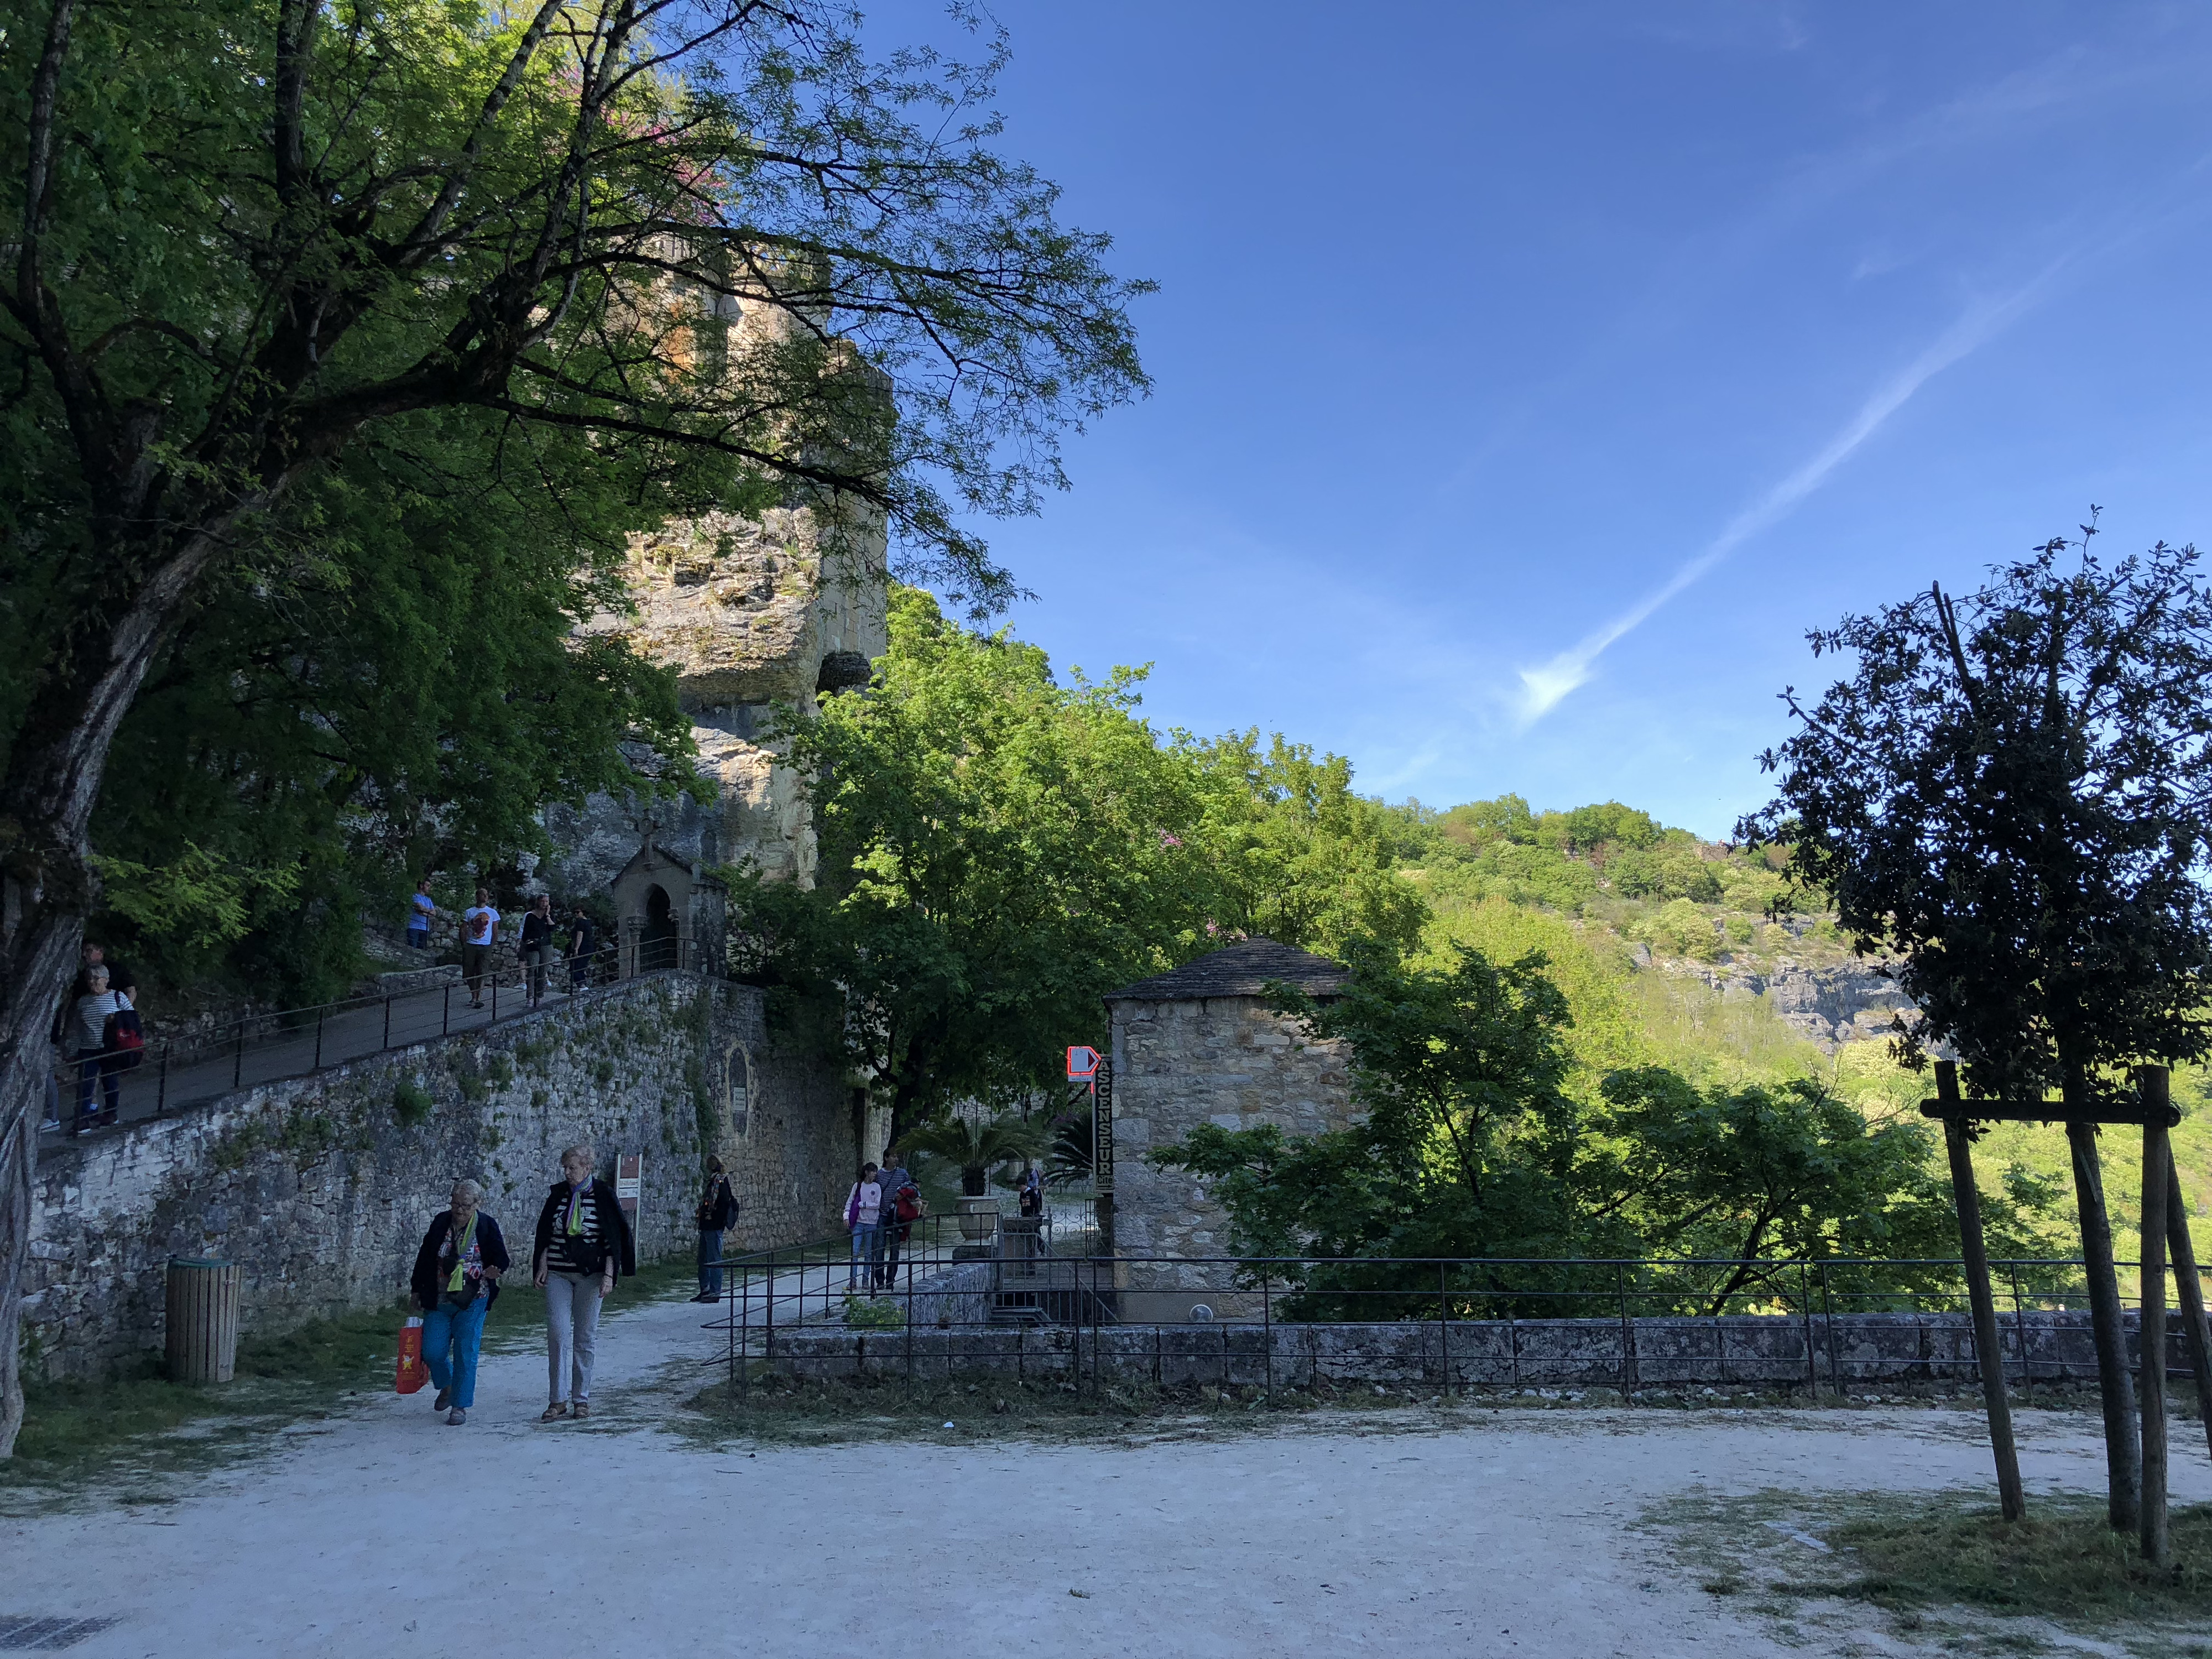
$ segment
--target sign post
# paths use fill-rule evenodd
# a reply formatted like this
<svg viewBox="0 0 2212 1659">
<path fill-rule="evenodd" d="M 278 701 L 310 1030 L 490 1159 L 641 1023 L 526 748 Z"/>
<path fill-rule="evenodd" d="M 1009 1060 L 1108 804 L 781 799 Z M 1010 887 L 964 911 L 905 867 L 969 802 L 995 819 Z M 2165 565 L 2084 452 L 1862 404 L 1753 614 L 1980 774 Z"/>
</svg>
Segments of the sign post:
<svg viewBox="0 0 2212 1659">
<path fill-rule="evenodd" d="M 1112 1062 L 1088 1045 L 1072 1045 L 1066 1050 L 1066 1073 L 1070 1081 L 1087 1084 L 1092 1097 L 1092 1166 L 1095 1196 L 1094 1200 L 1102 1255 L 1113 1255 L 1114 1140 L 1112 1108 Z"/>
<path fill-rule="evenodd" d="M 634 1227 L 641 1191 L 642 1153 L 623 1153 L 618 1156 L 615 1189 L 620 1208 Z"/>
</svg>

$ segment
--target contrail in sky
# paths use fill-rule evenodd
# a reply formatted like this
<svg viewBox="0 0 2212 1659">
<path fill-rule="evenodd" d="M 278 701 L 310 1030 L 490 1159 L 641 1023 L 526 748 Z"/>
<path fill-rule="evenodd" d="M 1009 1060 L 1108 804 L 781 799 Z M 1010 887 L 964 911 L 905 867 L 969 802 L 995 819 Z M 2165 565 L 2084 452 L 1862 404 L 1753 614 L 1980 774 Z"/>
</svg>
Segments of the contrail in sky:
<svg viewBox="0 0 2212 1659">
<path fill-rule="evenodd" d="M 1993 337 L 2029 307 L 2059 268 L 2056 264 L 2026 286 L 2004 297 L 1972 308 L 1914 362 L 1874 393 L 1855 416 L 1812 458 L 1735 515 L 1703 550 L 1680 568 L 1668 580 L 1625 612 L 1569 649 L 1536 667 L 1520 670 L 1519 719 L 1525 728 L 1589 679 L 1597 658 L 1751 538 L 1780 520 L 1815 489 L 1927 381 Z"/>
</svg>

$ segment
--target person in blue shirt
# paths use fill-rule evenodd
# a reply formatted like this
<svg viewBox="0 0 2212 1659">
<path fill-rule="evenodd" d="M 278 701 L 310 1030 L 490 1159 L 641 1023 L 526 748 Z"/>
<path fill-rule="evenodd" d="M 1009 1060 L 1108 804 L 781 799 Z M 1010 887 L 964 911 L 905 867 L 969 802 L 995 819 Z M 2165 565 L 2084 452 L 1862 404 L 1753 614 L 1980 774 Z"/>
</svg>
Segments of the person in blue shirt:
<svg viewBox="0 0 2212 1659">
<path fill-rule="evenodd" d="M 410 909 L 406 929 L 406 942 L 413 949 L 426 951 L 429 948 L 429 925 L 437 908 L 429 894 L 430 878 L 427 877 L 419 882 L 410 902 Z"/>
</svg>

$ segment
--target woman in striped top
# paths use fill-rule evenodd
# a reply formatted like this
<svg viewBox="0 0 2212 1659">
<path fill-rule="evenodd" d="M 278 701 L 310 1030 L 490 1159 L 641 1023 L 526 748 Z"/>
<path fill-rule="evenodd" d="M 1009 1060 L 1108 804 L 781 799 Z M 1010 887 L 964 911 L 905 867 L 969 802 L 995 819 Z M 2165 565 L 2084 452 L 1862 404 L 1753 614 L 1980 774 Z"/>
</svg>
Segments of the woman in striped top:
<svg viewBox="0 0 2212 1659">
<path fill-rule="evenodd" d="M 594 1152 L 588 1144 L 569 1147 L 561 1155 L 564 1179 L 552 1186 L 538 1221 L 533 1254 L 534 1282 L 545 1290 L 548 1322 L 550 1402 L 540 1421 L 587 1417 L 600 1302 L 612 1291 L 618 1275 L 636 1272 L 632 1234 L 611 1186 L 593 1176 Z"/>
</svg>

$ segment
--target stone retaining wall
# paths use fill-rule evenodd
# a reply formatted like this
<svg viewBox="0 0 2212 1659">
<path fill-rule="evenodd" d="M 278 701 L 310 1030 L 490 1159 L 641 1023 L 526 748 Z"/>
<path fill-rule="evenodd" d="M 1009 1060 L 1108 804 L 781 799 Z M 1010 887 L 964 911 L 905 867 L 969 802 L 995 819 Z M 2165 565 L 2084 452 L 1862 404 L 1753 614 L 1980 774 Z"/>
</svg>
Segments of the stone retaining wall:
<svg viewBox="0 0 2212 1659">
<path fill-rule="evenodd" d="M 243 1331 L 269 1334 L 339 1310 L 389 1305 L 403 1292 L 422 1232 L 459 1176 L 477 1178 L 520 1263 L 564 1146 L 590 1140 L 611 1179 L 617 1152 L 644 1154 L 637 1231 L 644 1259 L 690 1254 L 702 1156 L 719 1149 L 742 1207 L 731 1249 L 765 1248 L 826 1231 L 836 1216 L 858 1157 L 851 1092 L 826 1063 L 770 1042 L 757 988 L 680 974 L 621 984 L 515 1021 L 229 1094 L 176 1116 L 97 1133 L 40 1158 L 23 1317 L 32 1376 L 94 1377 L 162 1348 L 165 1263 L 172 1255 L 224 1257 L 241 1264 Z"/>
<path fill-rule="evenodd" d="M 914 1374 L 1093 1375 L 1108 1381 L 1253 1386 L 1355 1382 L 1461 1388 L 1620 1386 L 1624 1334 L 1619 1320 L 1544 1320 L 1254 1325 L 1241 1323 L 939 1328 L 918 1308 L 912 1331 L 778 1330 L 770 1354 L 757 1336 L 753 1352 L 780 1373 L 806 1377 Z M 1822 1318 L 1804 1319 L 1759 1316 L 1634 1319 L 1632 1386 L 1644 1391 L 1727 1385 L 1772 1388 L 1865 1386 L 1905 1382 L 1977 1381 L 1971 1323 L 1964 1314 L 1876 1313 Z M 2014 1382 L 2094 1380 L 2094 1359 L 2087 1312 L 2040 1312 L 2003 1321 L 2007 1376 Z M 2170 1329 L 2169 1368 L 2187 1371 L 2179 1321 Z"/>
</svg>

